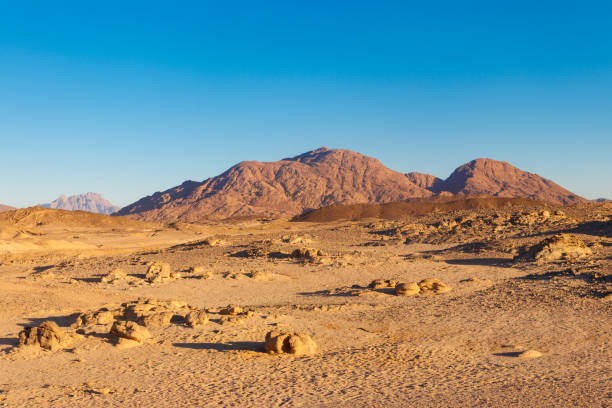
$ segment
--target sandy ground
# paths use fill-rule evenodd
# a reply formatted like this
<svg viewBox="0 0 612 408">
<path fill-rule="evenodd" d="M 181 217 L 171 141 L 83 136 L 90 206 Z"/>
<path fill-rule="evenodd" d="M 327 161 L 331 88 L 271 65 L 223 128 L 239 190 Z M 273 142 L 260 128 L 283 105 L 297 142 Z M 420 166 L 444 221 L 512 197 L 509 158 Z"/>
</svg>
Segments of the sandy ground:
<svg viewBox="0 0 612 408">
<path fill-rule="evenodd" d="M 607 223 L 612 210 L 583 213 L 569 224 L 544 224 L 502 235 L 438 233 L 434 238 L 405 240 L 399 232 L 408 221 L 361 221 L 318 224 L 281 221 L 202 225 L 141 231 L 120 231 L 80 228 L 49 229 L 45 235 L 6 239 L 0 275 L 0 406 L 279 406 L 288 407 L 523 406 L 567 406 L 604 407 L 612 405 L 612 308 L 611 295 L 612 237 Z M 150 328 L 152 338 L 135 347 L 123 348 L 111 344 L 108 323 L 78 329 L 70 326 L 78 313 L 114 308 L 140 298 L 180 301 L 208 312 L 210 322 L 191 328 L 179 321 L 162 328 Z M 536 242 L 556 231 L 574 232 L 592 249 L 593 255 L 574 262 L 512 262 L 515 247 Z M 64 350 L 50 352 L 31 347 L 15 348 L 20 330 L 47 320 L 54 320 L 75 338 Z M 267 332 L 276 329 L 304 332 L 311 335 L 320 348 L 312 357 L 266 354 L 263 341 Z M 451 292 L 435 295 L 396 296 L 392 289 L 367 289 L 373 279 L 390 279 L 414 283 L 431 276 L 451 286 Z M 164 283 L 146 283 L 143 278 L 151 261 L 165 261 L 183 277 Z M 322 250 L 325 254 L 311 261 L 290 257 L 292 251 L 302 246 Z M 235 319 L 224 319 L 218 312 L 231 303 L 254 313 Z M 128 278 L 115 284 L 99 282 L 100 277 L 116 267 L 126 271 Z M 536 358 L 519 357 L 526 350 L 538 350 L 542 355 Z M 62 246 L 44 247 L 44 241 L 63 242 Z M 203 242 L 209 236 L 221 241 Z M 189 273 L 197 265 L 204 269 Z M 461 245 L 467 242 L 490 245 Z"/>
</svg>

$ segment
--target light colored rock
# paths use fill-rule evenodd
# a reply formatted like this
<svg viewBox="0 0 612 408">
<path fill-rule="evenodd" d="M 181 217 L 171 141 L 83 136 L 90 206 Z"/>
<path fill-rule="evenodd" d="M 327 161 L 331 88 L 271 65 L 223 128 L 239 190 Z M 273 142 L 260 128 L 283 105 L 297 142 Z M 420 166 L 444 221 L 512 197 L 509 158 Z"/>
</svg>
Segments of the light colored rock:
<svg viewBox="0 0 612 408">
<path fill-rule="evenodd" d="M 412 283 L 401 283 L 395 286 L 395 294 L 399 296 L 408 296 L 415 295 L 419 294 L 420 290 L 421 290 L 418 284 L 414 282 L 410 282 Z"/>
<path fill-rule="evenodd" d="M 181 277 L 180 273 L 172 271 L 170 265 L 166 262 L 154 262 L 149 265 L 145 280 L 150 283 L 161 283 L 170 281 Z"/>
<path fill-rule="evenodd" d="M 535 261 L 539 263 L 543 263 L 561 260 L 566 260 L 571 261 L 587 257 L 592 255 L 592 251 L 579 238 L 572 234 L 558 234 L 545 239 L 539 243 L 530 247 L 528 246 L 522 248 L 514 260 L 527 261 Z"/>
<path fill-rule="evenodd" d="M 428 278 L 419 282 L 418 285 L 420 289 L 420 293 L 425 294 L 440 294 L 450 292 L 450 287 L 439 280 L 435 278 Z"/>
<path fill-rule="evenodd" d="M 162 312 L 158 313 L 154 313 L 149 315 L 141 316 L 138 321 L 139 324 L 145 327 L 150 328 L 160 328 L 169 326 L 171 324 L 171 320 L 174 315 L 172 312 Z"/>
<path fill-rule="evenodd" d="M 228 305 L 228 306 L 221 310 L 220 313 L 222 315 L 228 315 L 235 316 L 244 313 L 242 308 L 240 306 L 232 305 Z"/>
<path fill-rule="evenodd" d="M 196 310 L 189 312 L 185 317 L 185 321 L 188 326 L 194 327 L 200 325 L 206 324 L 209 320 L 208 316 L 206 312 L 202 310 Z"/>
<path fill-rule="evenodd" d="M 537 358 L 542 356 L 543 354 L 540 352 L 536 350 L 531 349 L 529 350 L 524 351 L 517 355 L 518 358 Z"/>
<path fill-rule="evenodd" d="M 110 331 L 110 335 L 118 338 L 122 338 L 136 341 L 141 343 L 145 340 L 151 338 L 151 335 L 148 330 L 144 327 L 140 325 L 135 322 L 129 321 L 116 321 L 113 325 Z"/>
<path fill-rule="evenodd" d="M 119 268 L 115 268 L 110 272 L 106 275 L 101 277 L 100 280 L 101 283 L 114 283 L 119 281 L 124 280 L 128 277 L 127 276 L 126 272 Z"/>
<path fill-rule="evenodd" d="M 38 327 L 25 327 L 19 334 L 19 347 L 28 346 L 32 346 L 39 347 L 46 350 L 53 351 L 59 350 L 64 348 L 71 343 L 71 339 L 54 321 L 45 321 Z"/>
<path fill-rule="evenodd" d="M 292 333 L 277 331 L 271 331 L 266 334 L 265 344 L 267 353 L 302 355 L 310 355 L 315 354 L 317 350 L 317 346 L 309 335 L 302 333 Z"/>
</svg>

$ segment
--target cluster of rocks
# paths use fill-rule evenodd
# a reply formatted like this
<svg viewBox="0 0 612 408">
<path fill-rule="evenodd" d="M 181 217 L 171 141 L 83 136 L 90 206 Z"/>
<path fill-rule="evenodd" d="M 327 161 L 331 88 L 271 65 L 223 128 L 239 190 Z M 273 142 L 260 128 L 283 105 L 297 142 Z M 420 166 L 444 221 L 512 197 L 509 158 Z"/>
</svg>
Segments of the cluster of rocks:
<svg viewBox="0 0 612 408">
<path fill-rule="evenodd" d="M 562 226 L 572 222 L 562 210 L 551 211 L 547 210 L 540 211 L 524 211 L 511 213 L 501 212 L 475 213 L 452 217 L 446 217 L 441 220 L 437 220 L 432 216 L 423 217 L 421 222 L 402 222 L 371 224 L 368 228 L 375 229 L 382 228 L 377 233 L 390 239 L 402 240 L 406 243 L 423 243 L 438 244 L 448 242 L 464 242 L 473 239 L 479 239 L 483 236 L 490 236 L 500 239 L 528 234 L 541 227 L 553 228 L 557 226 Z"/>
<path fill-rule="evenodd" d="M 164 283 L 181 278 L 181 273 L 172 269 L 168 262 L 157 261 L 149 263 L 147 271 L 144 277 L 144 281 L 148 283 Z M 137 278 L 128 275 L 125 271 L 120 268 L 115 268 L 105 275 L 101 277 L 99 281 L 102 283 L 115 284 L 125 281 L 132 281 Z M 204 272 L 203 267 L 200 272 Z"/>
<path fill-rule="evenodd" d="M 324 251 L 315 249 L 315 248 L 303 247 L 296 249 L 291 253 L 291 257 L 297 259 L 307 261 L 314 261 L 318 259 L 327 255 Z"/>
<path fill-rule="evenodd" d="M 388 280 L 378 279 L 371 282 L 368 287 L 371 289 L 394 289 L 395 294 L 399 296 L 407 296 L 421 294 L 441 294 L 450 292 L 451 288 L 446 284 L 435 278 L 428 278 L 417 282 L 401 282 L 394 280 Z"/>
<path fill-rule="evenodd" d="M 558 234 L 551 237 L 547 238 L 532 246 L 525 246 L 520 249 L 518 255 L 513 259 L 516 261 L 534 261 L 539 263 L 543 263 L 555 261 L 575 261 L 592 255 L 592 250 L 582 241 L 576 236 L 572 234 Z"/>
</svg>

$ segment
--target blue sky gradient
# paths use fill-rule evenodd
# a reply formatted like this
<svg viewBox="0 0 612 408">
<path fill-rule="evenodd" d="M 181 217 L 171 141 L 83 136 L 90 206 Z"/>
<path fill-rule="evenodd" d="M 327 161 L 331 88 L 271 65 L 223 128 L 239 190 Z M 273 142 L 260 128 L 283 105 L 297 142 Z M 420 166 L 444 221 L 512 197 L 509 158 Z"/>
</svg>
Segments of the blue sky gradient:
<svg viewBox="0 0 612 408">
<path fill-rule="evenodd" d="M 344 2 L 240 2 L 112 2 L 40 1 L 0 2 L 0 203 L 23 207 L 53 200 L 59 195 L 96 191 L 121 207 L 154 192 L 174 186 L 187 179 L 200 180 L 215 176 L 241 160 L 277 160 L 322 146 L 355 150 L 378 158 L 393 170 L 426 172 L 445 178 L 454 168 L 476 157 L 491 157 L 542 175 L 587 198 L 612 197 L 612 6 L 607 2 L 520 1 Z"/>
</svg>

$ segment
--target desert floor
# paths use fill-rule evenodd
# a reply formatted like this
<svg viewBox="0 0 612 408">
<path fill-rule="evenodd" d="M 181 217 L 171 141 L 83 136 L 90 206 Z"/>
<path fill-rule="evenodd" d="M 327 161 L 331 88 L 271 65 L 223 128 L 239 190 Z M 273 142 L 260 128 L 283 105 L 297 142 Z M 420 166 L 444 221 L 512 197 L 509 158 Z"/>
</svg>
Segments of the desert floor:
<svg viewBox="0 0 612 408">
<path fill-rule="evenodd" d="M 612 207 L 603 205 L 564 209 L 564 215 L 543 216 L 539 210 L 517 208 L 438 214 L 407 220 L 364 220 L 314 224 L 282 220 L 225 222 L 155 228 L 66 226 L 58 223 L 8 226 L 0 250 L 0 406 L 280 406 L 287 407 L 524 406 L 574 406 L 603 407 L 612 405 L 612 229 Z M 152 338 L 128 348 L 115 345 L 109 335 L 111 323 L 74 326 L 75 316 L 105 308 L 112 311 L 143 298 L 169 302 L 166 309 L 178 313 L 170 324 L 149 328 Z M 550 262 L 513 262 L 519 246 L 534 244 L 557 232 L 574 233 L 593 253 L 581 259 Z M 32 346 L 16 347 L 23 326 L 36 326 L 47 319 L 57 322 L 73 339 L 64 349 L 51 352 Z M 318 345 L 318 353 L 307 356 L 265 353 L 265 333 L 276 329 L 308 333 Z M 375 278 L 414 283 L 433 276 L 452 288 L 449 293 L 397 296 L 392 288 L 367 288 Z M 147 283 L 144 277 L 152 261 L 165 261 L 182 276 L 167 282 Z M 210 320 L 201 326 L 187 327 L 178 311 L 190 308 L 205 309 Z M 119 267 L 129 276 L 114 283 L 100 283 L 100 277 Z M 230 303 L 253 313 L 222 317 L 220 311 Z M 321 253 L 305 259 L 290 255 L 301 247 L 318 249 Z M 535 349 L 542 355 L 531 359 L 520 353 Z"/>
</svg>

